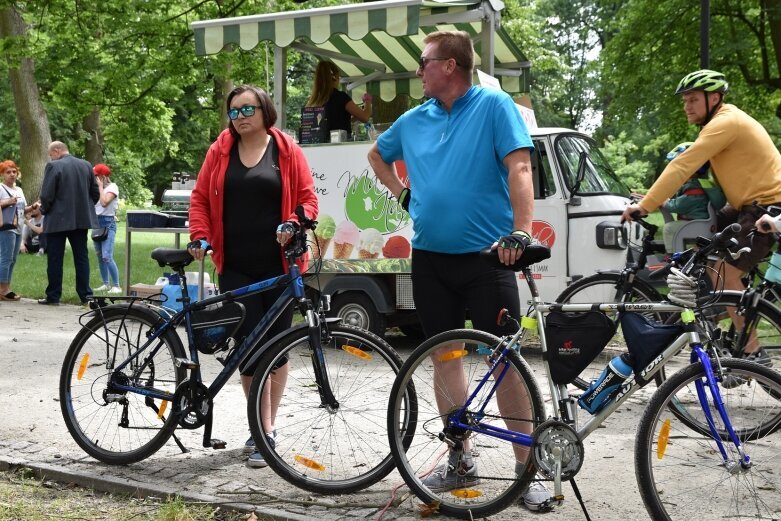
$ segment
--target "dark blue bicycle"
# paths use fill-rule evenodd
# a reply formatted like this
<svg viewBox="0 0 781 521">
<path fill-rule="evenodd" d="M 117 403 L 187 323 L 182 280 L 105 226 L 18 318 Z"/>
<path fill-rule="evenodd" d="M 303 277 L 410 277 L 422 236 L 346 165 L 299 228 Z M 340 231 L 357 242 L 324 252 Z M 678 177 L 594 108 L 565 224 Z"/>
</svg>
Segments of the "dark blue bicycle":
<svg viewBox="0 0 781 521">
<path fill-rule="evenodd" d="M 402 363 L 397 353 L 384 340 L 364 330 L 340 324 L 339 319 L 325 318 L 327 298 L 317 306 L 305 295 L 304 275 L 294 261 L 307 253 L 306 229 L 314 229 L 317 222 L 307 219 L 299 207 L 300 226 L 284 252 L 290 273 L 196 302 L 189 299 L 183 269 L 194 260 L 186 250 L 156 248 L 151 255 L 162 267 L 168 266 L 180 275 L 182 310 L 174 314 L 165 313 L 154 300 L 126 297 L 115 299 L 97 298 L 91 311 L 81 317 L 82 328 L 67 351 L 61 373 L 60 398 L 64 420 L 75 441 L 91 456 L 108 464 L 127 464 L 144 460 L 162 447 L 172 436 L 182 451 L 187 451 L 174 433 L 176 428 L 193 429 L 204 427 L 203 447 L 224 448 L 225 443 L 211 438 L 215 397 L 239 367 L 259 360 L 248 398 L 248 417 L 252 436 L 269 465 L 283 478 L 301 488 L 322 493 L 343 493 L 365 488 L 386 476 L 394 467 L 385 432 L 387 397 Z M 281 287 L 286 289 L 243 342 L 237 344 L 232 336 L 246 316 L 239 297 Z M 257 350 L 253 349 L 286 307 L 295 305 L 305 321 L 271 339 Z M 208 386 L 203 381 L 199 354 L 216 355 L 224 367 Z M 263 400 L 262 388 L 273 385 L 285 389 L 279 404 Z M 276 436 L 273 443 L 266 437 L 263 418 L 273 422 Z M 189 349 L 185 349 L 176 327 L 186 338 Z M 410 387 L 409 400 L 414 403 L 414 390 Z"/>
</svg>

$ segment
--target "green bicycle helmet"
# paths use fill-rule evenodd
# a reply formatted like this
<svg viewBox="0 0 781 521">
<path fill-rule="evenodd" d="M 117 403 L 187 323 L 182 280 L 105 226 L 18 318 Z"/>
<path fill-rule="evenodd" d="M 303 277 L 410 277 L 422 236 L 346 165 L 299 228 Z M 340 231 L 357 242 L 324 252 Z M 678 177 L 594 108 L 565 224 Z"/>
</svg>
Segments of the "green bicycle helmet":
<svg viewBox="0 0 781 521">
<path fill-rule="evenodd" d="M 719 72 L 711 70 L 703 69 L 691 73 L 685 76 L 679 83 L 675 92 L 676 95 L 685 93 L 690 91 L 697 90 L 708 92 L 715 92 L 726 93 L 728 90 L 728 83 L 724 75 Z"/>
</svg>

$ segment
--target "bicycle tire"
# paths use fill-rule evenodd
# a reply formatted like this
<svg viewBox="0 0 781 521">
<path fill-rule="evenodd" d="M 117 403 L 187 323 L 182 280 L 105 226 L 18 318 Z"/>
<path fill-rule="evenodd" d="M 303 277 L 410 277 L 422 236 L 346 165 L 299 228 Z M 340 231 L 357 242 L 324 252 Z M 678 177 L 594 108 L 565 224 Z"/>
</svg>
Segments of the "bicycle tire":
<svg viewBox="0 0 781 521">
<path fill-rule="evenodd" d="M 488 369 L 485 354 L 502 341 L 495 336 L 481 331 L 464 329 L 441 333 L 427 340 L 416 349 L 405 362 L 391 392 L 388 413 L 388 431 L 393 455 L 399 472 L 408 486 L 421 501 L 443 514 L 465 519 L 486 517 L 500 511 L 516 501 L 535 476 L 536 469 L 529 459 L 528 449 L 497 438 L 470 431 L 461 436 L 461 441 L 470 440 L 473 448 L 473 461 L 478 467 L 479 483 L 455 490 L 435 491 L 425 481 L 441 461 L 448 459 L 448 445 L 438 436 L 444 431 L 433 378 L 432 354 L 442 347 L 463 344 L 464 348 L 447 351 L 450 355 L 439 352 L 434 356 L 443 356 L 445 360 L 460 360 L 463 365 L 468 388 L 467 395 L 471 395 Z M 482 421 L 507 429 L 507 423 L 500 414 L 497 399 L 503 401 L 503 408 L 515 430 L 529 433 L 545 419 L 544 403 L 538 386 L 528 365 L 514 350 L 507 355 L 509 368 L 505 378 L 514 379 L 521 389 L 506 380 L 491 394 L 489 385 L 484 386 L 468 410 L 474 414 L 480 411 Z M 404 425 L 405 389 L 410 384 L 414 385 L 417 395 L 416 423 L 412 426 Z M 441 395 L 442 406 L 452 411 L 461 407 L 465 398 L 456 399 Z M 520 476 L 516 474 L 516 460 L 526 464 Z M 524 395 L 529 398 L 525 404 L 515 398 Z M 406 441 L 411 436 L 412 443 L 408 448 Z"/>
<path fill-rule="evenodd" d="M 605 272 L 582 278 L 574 282 L 563 291 L 556 299 L 556 303 L 597 303 L 628 302 L 660 302 L 665 299 L 658 291 L 649 284 L 637 278 L 633 281 L 631 297 L 623 300 L 621 288 L 623 276 L 619 273 L 613 273 Z M 625 346 L 611 343 L 580 373 L 572 383 L 581 390 L 586 390 L 593 380 L 597 379 L 610 360 L 626 351 Z M 667 319 L 667 314 L 651 313 L 651 318 L 658 321 L 663 321 Z M 660 371 L 657 376 L 657 384 L 664 380 L 664 374 Z"/>
<path fill-rule="evenodd" d="M 100 310 L 77 334 L 66 353 L 61 372 L 59 396 L 64 421 L 72 437 L 87 454 L 104 463 L 116 465 L 138 462 L 152 455 L 163 446 L 173 433 L 177 423 L 170 402 L 164 406 L 140 394 L 124 392 L 114 401 L 106 400 L 108 379 L 114 368 L 125 360 L 147 340 L 147 335 L 162 319 L 155 311 L 139 306 L 112 306 Z M 141 387 L 148 386 L 173 394 L 186 375 L 186 371 L 175 366 L 173 359 L 186 356 L 181 342 L 175 331 L 171 330 L 161 336 L 158 343 L 151 346 L 148 352 L 155 352 L 151 358 L 144 358 L 145 368 L 133 376 L 129 370 L 137 370 L 141 367 L 135 361 L 123 371 L 124 379 Z M 157 415 L 161 407 L 171 412 Z"/>
<path fill-rule="evenodd" d="M 338 410 L 332 410 L 321 402 L 311 360 L 314 353 L 309 341 L 308 328 L 301 328 L 286 335 L 269 348 L 260 359 L 251 384 L 248 400 L 248 417 L 253 438 L 268 464 L 282 478 L 302 489 L 325 494 L 347 493 L 363 489 L 377 482 L 393 470 L 394 464 L 387 442 L 385 423 L 387 396 L 402 364 L 400 357 L 388 343 L 370 332 L 347 325 L 329 326 L 329 341 L 322 340 L 322 355 L 326 365 L 331 388 L 339 404 Z M 273 381 L 275 367 L 287 357 L 288 375 L 283 396 L 276 412 L 272 414 L 270 403 L 263 402 L 261 390 Z M 267 414 L 276 417 L 274 447 L 266 439 L 261 418 Z M 412 389 L 406 397 L 412 403 L 416 400 Z M 408 416 L 406 420 L 414 423 L 414 419 Z"/>
<path fill-rule="evenodd" d="M 697 400 L 694 382 L 705 377 L 701 363 L 693 364 L 670 376 L 651 398 L 638 426 L 635 448 L 636 475 L 642 499 L 651 518 L 655 520 L 729 519 L 776 519 L 781 508 L 781 475 L 776 471 L 781 465 L 781 433 L 778 428 L 781 418 L 781 402 L 777 397 L 781 391 L 781 375 L 769 369 L 744 360 L 728 359 L 721 362 L 728 375 L 744 379 L 745 384 L 731 389 L 719 388 L 730 420 L 740 437 L 743 450 L 752 458 L 750 468 L 738 466 L 731 469 L 724 465 L 714 439 L 681 426 L 670 412 L 670 402 L 675 399 L 686 401 Z M 739 457 L 733 442 L 725 441 L 723 445 L 731 458 Z M 722 422 L 708 399 L 717 423 Z"/>
</svg>

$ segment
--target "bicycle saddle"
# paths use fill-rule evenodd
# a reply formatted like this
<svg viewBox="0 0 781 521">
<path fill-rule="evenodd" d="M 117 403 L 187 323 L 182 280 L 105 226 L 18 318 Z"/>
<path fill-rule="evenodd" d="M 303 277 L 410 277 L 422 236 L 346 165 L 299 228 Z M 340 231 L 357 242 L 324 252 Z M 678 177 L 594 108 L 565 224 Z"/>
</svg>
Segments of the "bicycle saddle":
<svg viewBox="0 0 781 521">
<path fill-rule="evenodd" d="M 184 267 L 190 264 L 194 259 L 187 250 L 167 248 L 155 248 L 151 253 L 151 257 L 158 262 L 159 266 L 162 267 L 169 266 L 175 269 Z"/>
<path fill-rule="evenodd" d="M 480 252 L 480 257 L 494 267 L 516 271 L 516 272 L 526 268 L 534 264 L 550 258 L 551 254 L 550 249 L 544 246 L 532 244 L 525 248 L 523 254 L 514 264 L 509 266 L 501 263 L 498 257 L 498 250 L 485 249 Z"/>
</svg>

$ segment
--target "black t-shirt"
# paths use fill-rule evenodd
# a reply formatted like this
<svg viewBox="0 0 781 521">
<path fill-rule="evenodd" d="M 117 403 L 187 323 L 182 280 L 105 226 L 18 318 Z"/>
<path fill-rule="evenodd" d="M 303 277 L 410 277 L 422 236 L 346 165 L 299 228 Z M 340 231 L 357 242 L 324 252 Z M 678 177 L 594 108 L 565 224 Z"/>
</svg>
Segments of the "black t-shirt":
<svg viewBox="0 0 781 521">
<path fill-rule="evenodd" d="M 272 136 L 266 150 L 259 163 L 249 168 L 242 164 L 238 151 L 238 141 L 232 147 L 224 185 L 223 202 L 224 264 L 230 269 L 260 279 L 269 273 L 282 274 L 283 270 L 279 244 L 276 239 L 276 230 L 281 221 L 281 198 L 282 186 L 279 165 L 279 151 Z"/>
<path fill-rule="evenodd" d="M 333 89 L 328 101 L 324 105 L 326 118 L 328 123 L 328 130 L 346 130 L 349 136 L 351 133 L 351 114 L 345 109 L 346 105 L 351 99 L 349 95 L 342 91 Z"/>
</svg>

